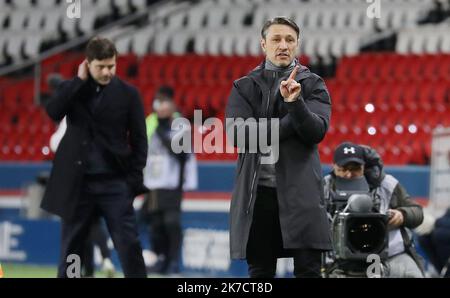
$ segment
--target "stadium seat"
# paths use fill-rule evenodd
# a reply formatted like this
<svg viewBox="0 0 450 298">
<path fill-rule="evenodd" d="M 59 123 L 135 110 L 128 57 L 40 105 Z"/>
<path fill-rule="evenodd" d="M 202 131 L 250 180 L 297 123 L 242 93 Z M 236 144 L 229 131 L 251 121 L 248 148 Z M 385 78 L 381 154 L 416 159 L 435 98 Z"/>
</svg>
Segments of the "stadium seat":
<svg viewBox="0 0 450 298">
<path fill-rule="evenodd" d="M 120 15 L 125 15 L 129 13 L 131 8 L 128 0 L 113 0 L 113 6 L 116 8 Z"/>
</svg>

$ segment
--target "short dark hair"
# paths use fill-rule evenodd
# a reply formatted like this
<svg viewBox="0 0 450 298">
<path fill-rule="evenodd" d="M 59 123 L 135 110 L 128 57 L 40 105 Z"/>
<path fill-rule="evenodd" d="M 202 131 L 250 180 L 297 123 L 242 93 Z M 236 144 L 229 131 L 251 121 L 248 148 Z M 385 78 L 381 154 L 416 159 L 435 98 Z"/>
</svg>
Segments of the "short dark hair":
<svg viewBox="0 0 450 298">
<path fill-rule="evenodd" d="M 173 100 L 174 95 L 174 91 L 172 87 L 168 86 L 162 86 L 158 89 L 157 94 L 163 98 L 160 99 L 165 100 Z"/>
<path fill-rule="evenodd" d="M 114 57 L 118 54 L 117 50 L 113 42 L 106 38 L 99 37 L 95 37 L 90 39 L 86 47 L 85 54 L 88 61 L 90 62 L 96 59 L 98 60 L 102 60 Z"/>
<path fill-rule="evenodd" d="M 261 36 L 264 40 L 266 38 L 269 27 L 276 24 L 286 25 L 294 29 L 297 34 L 297 39 L 299 39 L 300 35 L 300 30 L 298 26 L 292 19 L 285 17 L 280 16 L 282 17 L 277 17 L 267 20 L 263 26 L 261 32 Z"/>
</svg>

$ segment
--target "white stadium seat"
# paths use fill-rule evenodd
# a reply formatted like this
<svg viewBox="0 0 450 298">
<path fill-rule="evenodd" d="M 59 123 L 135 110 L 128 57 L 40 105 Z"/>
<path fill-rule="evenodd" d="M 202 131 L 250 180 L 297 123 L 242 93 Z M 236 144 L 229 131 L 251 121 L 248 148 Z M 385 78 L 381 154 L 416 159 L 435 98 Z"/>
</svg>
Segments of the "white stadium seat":
<svg viewBox="0 0 450 298">
<path fill-rule="evenodd" d="M 365 12 L 362 11 L 361 7 L 355 6 L 351 8 L 350 7 L 350 12 L 348 18 L 349 16 L 348 23 L 349 21 L 348 25 L 349 29 L 358 29 L 362 27 L 362 18 L 366 18 Z"/>
<path fill-rule="evenodd" d="M 37 57 L 39 54 L 39 50 L 41 45 L 43 41 L 43 37 L 40 33 L 40 31 L 36 31 L 34 32 L 29 32 L 28 36 L 26 36 L 25 40 L 24 51 L 25 55 L 30 58 L 33 57 Z"/>
<path fill-rule="evenodd" d="M 331 35 L 324 31 L 320 36 L 320 37 L 317 42 L 317 50 L 316 55 L 317 55 L 324 58 L 330 56 L 331 40 Z"/>
<path fill-rule="evenodd" d="M 21 50 L 24 43 L 24 36 L 23 36 L 19 34 L 12 34 L 7 41 L 6 48 L 6 53 L 12 58 L 14 62 L 19 62 L 23 60 L 23 58 L 21 54 Z"/>
<path fill-rule="evenodd" d="M 147 7 L 147 1 L 145 0 L 131 0 L 131 4 L 134 8 L 140 10 L 138 9 L 143 9 Z"/>
<path fill-rule="evenodd" d="M 235 49 L 236 55 L 240 56 L 244 56 L 249 55 L 250 41 L 250 37 L 248 33 L 242 33 L 240 37 L 239 38 L 235 38 L 234 42 L 236 43 L 234 45 Z"/>
<path fill-rule="evenodd" d="M 232 33 L 234 32 L 229 32 L 223 31 L 221 36 L 220 49 L 220 53 L 223 55 L 227 56 L 231 56 L 235 54 L 234 47 L 234 42 L 236 38 L 236 34 Z M 242 33 L 242 38 L 245 38 L 243 34 Z"/>
<path fill-rule="evenodd" d="M 202 28 L 206 18 L 207 12 L 208 7 L 209 9 L 209 5 L 198 5 L 191 9 L 187 12 L 187 27 L 185 28 L 192 30 L 198 30 Z"/>
<path fill-rule="evenodd" d="M 313 32 L 309 31 L 304 33 L 304 37 L 302 41 L 303 45 L 302 50 L 303 48 L 303 54 L 304 54 L 310 57 L 317 56 L 317 46 L 319 38 L 321 38 L 316 35 L 311 33 Z"/>
<path fill-rule="evenodd" d="M 169 40 L 170 48 L 170 53 L 177 55 L 182 55 L 186 53 L 187 51 L 187 45 L 190 39 L 192 38 L 193 34 L 191 30 L 182 30 L 184 31 L 179 31 L 173 32 L 175 33 L 170 36 L 170 42 Z"/>
<path fill-rule="evenodd" d="M 344 49 L 345 41 L 341 36 L 337 35 L 333 35 L 332 38 L 331 42 L 331 46 L 330 53 L 333 57 L 338 58 L 342 57 L 344 53 Z"/>
<path fill-rule="evenodd" d="M 382 10 L 380 17 L 381 18 L 376 18 L 374 21 L 379 29 L 384 30 L 388 29 L 390 25 L 390 21 L 393 17 L 395 11 L 385 8 L 387 9 Z"/>
<path fill-rule="evenodd" d="M 249 55 L 252 56 L 258 56 L 262 54 L 261 43 L 261 37 L 259 32 L 254 32 L 256 33 L 250 34 L 248 36 L 248 47 Z"/>
<path fill-rule="evenodd" d="M 78 20 L 79 19 L 71 19 L 67 17 L 62 17 L 61 20 L 61 28 L 67 35 L 70 38 L 74 37 L 76 34 L 76 28 Z"/>
<path fill-rule="evenodd" d="M 115 42 L 116 48 L 119 54 L 120 55 L 124 55 L 129 53 L 131 49 L 131 46 L 133 37 L 129 35 L 123 35 L 115 40 Z"/>
<path fill-rule="evenodd" d="M 211 33 L 208 37 L 207 44 L 207 53 L 210 55 L 220 55 L 221 53 L 220 48 L 221 38 L 221 34 L 219 30 L 216 30 L 212 35 Z"/>
<path fill-rule="evenodd" d="M 17 10 L 28 10 L 32 8 L 33 6 L 32 0 L 16 0 L 12 1 L 14 6 Z"/>
<path fill-rule="evenodd" d="M 129 1 L 127 0 L 113 0 L 113 5 L 118 11 L 120 15 L 125 15 L 130 12 L 130 8 Z"/>
<path fill-rule="evenodd" d="M 10 15 L 10 11 L 9 9 L 5 9 L 0 11 L 0 29 L 3 29 L 3 25 L 8 17 L 9 13 Z"/>
<path fill-rule="evenodd" d="M 396 49 L 395 49 L 397 53 L 404 54 L 409 53 L 410 49 L 410 39 L 409 30 L 401 30 L 397 35 Z"/>
<path fill-rule="evenodd" d="M 241 6 L 236 6 L 231 8 L 228 12 L 227 17 L 227 21 L 226 26 L 229 28 L 238 29 L 242 29 L 244 21 L 244 19 L 249 12 L 249 10 L 252 8 L 248 6 L 239 5 Z"/>
<path fill-rule="evenodd" d="M 7 41 L 7 37 L 6 34 L 2 34 L 1 36 L 0 34 L 0 64 L 2 64 L 6 62 L 6 56 L 4 54 L 4 49 L 6 46 Z"/>
<path fill-rule="evenodd" d="M 209 28 L 215 28 L 223 26 L 224 21 L 227 14 L 227 12 L 226 7 L 220 6 L 213 6 L 205 13 L 207 14 L 207 18 L 206 27 Z"/>
<path fill-rule="evenodd" d="M 432 27 L 428 32 L 425 37 L 425 43 L 424 52 L 430 54 L 434 54 L 439 53 L 440 49 L 440 45 L 442 41 L 442 35 L 440 31 L 435 30 L 434 31 Z"/>
<path fill-rule="evenodd" d="M 349 32 L 351 33 L 346 33 L 344 34 L 344 38 L 345 42 L 344 43 L 345 47 L 344 48 L 344 55 L 347 56 L 352 56 L 358 54 L 360 51 L 360 45 L 361 33 L 353 33 Z"/>
<path fill-rule="evenodd" d="M 27 28 L 29 30 L 37 30 L 41 29 L 43 23 L 46 17 L 45 12 L 44 10 L 34 10 L 29 13 L 28 23 Z"/>
<path fill-rule="evenodd" d="M 381 19 L 372 19 L 367 16 L 368 2 L 353 0 L 250 0 L 212 0 L 195 2 L 183 1 L 158 2 L 157 9 L 149 11 L 148 25 L 132 30 L 110 30 L 109 32 L 123 53 L 132 51 L 141 57 L 150 51 L 160 54 L 170 53 L 180 55 L 187 53 L 189 44 L 193 41 L 193 52 L 202 55 L 261 55 L 259 30 L 267 19 L 277 16 L 285 16 L 293 18 L 301 29 L 301 51 L 314 59 L 318 57 L 328 59 L 359 53 L 361 46 L 398 31 L 396 48 L 398 52 L 429 53 L 437 53 L 450 47 L 448 39 L 443 30 L 415 31 L 406 31 L 420 26 L 416 23 L 434 6 L 434 0 L 387 0 L 382 3 Z M 3 9 L 0 13 L 0 25 L 9 17 L 9 24 L 5 31 L 22 32 L 33 31 L 33 39 L 23 41 L 23 36 L 8 36 L 1 39 L 7 53 L 15 60 L 19 59 L 23 49 L 26 56 L 33 56 L 38 52 L 43 42 L 56 40 L 62 37 L 61 32 L 69 39 L 81 34 L 90 35 L 95 29 L 96 21 L 112 13 L 115 8 L 121 17 L 135 10 L 147 10 L 147 0 L 82 0 L 81 20 L 74 20 L 66 17 L 67 3 L 63 0 L 9 0 L 0 0 Z M 382 29 L 381 33 L 375 30 Z"/>
<path fill-rule="evenodd" d="M 425 38 L 426 36 L 423 30 L 416 30 L 412 37 L 411 53 L 418 54 L 422 53 L 424 52 Z"/>
<path fill-rule="evenodd" d="M 10 13 L 10 21 L 8 29 L 11 30 L 23 30 L 23 29 L 25 26 L 25 21 L 27 20 L 28 16 L 28 10 L 22 10 L 15 10 Z"/>
<path fill-rule="evenodd" d="M 153 47 L 153 52 L 160 55 L 165 54 L 168 52 L 168 47 L 170 36 L 176 31 L 172 32 L 164 31 L 160 31 L 155 35 Z"/>
<path fill-rule="evenodd" d="M 164 29 L 169 30 L 182 28 L 184 27 L 184 23 L 186 16 L 186 12 L 184 11 L 179 11 L 169 16 L 168 21 L 168 26 Z"/>
<path fill-rule="evenodd" d="M 442 53 L 450 53 L 450 35 L 448 34 L 442 34 L 442 40 L 440 49 Z"/>
<path fill-rule="evenodd" d="M 37 0 L 36 2 L 36 6 L 40 9 L 51 9 L 55 7 L 56 5 L 56 1 L 54 0 Z M 61 1 L 60 4 L 60 5 L 64 5 L 65 3 L 65 1 Z"/>
<path fill-rule="evenodd" d="M 308 11 L 301 6 L 299 6 L 294 8 L 292 19 L 293 17 L 293 19 L 301 29 L 305 28 L 305 22 Z"/>
<path fill-rule="evenodd" d="M 155 33 L 155 32 L 154 28 L 150 27 L 141 30 L 133 36 L 132 47 L 134 53 L 139 56 L 143 56 L 149 52 L 150 44 L 154 37 Z"/>
<path fill-rule="evenodd" d="M 46 13 L 46 17 L 44 21 L 44 25 L 42 29 L 42 32 L 47 36 L 57 38 L 58 34 L 59 27 L 60 25 L 62 30 L 62 20 L 65 19 L 69 19 L 62 16 L 64 12 L 61 9 L 57 8 L 56 9 L 52 9 L 47 12 Z"/>
<path fill-rule="evenodd" d="M 329 9 L 325 10 L 321 10 L 319 13 L 320 16 L 319 21 L 320 29 L 333 29 L 336 16 L 336 11 L 332 9 Z"/>
<path fill-rule="evenodd" d="M 337 7 L 336 11 L 335 20 L 333 28 L 338 29 L 344 29 L 348 27 L 347 25 L 347 21 L 348 21 L 350 17 L 349 15 L 350 11 L 347 9 L 341 7 Z"/>
<path fill-rule="evenodd" d="M 306 23 L 304 24 L 305 28 L 312 29 L 312 30 L 320 28 L 319 24 L 321 16 L 321 11 L 315 7 L 313 5 L 306 15 Z"/>
<path fill-rule="evenodd" d="M 194 53 L 198 55 L 206 55 L 207 53 L 207 44 L 208 36 L 205 34 L 197 34 L 194 38 Z"/>
<path fill-rule="evenodd" d="M 413 28 L 405 29 L 399 31 L 397 37 L 396 52 L 404 54 L 410 54 L 408 53 L 418 54 L 429 53 L 427 54 L 446 53 L 450 53 L 450 40 L 448 32 L 450 32 L 450 24 L 446 23 L 442 23 L 440 24 L 430 24 L 419 26 Z"/>
<path fill-rule="evenodd" d="M 94 31 L 94 28 L 95 22 L 98 16 L 98 12 L 95 10 L 87 10 L 82 13 L 81 19 L 78 20 L 77 24 L 80 31 L 85 34 L 89 34 Z"/>
<path fill-rule="evenodd" d="M 135 32 L 130 30 L 136 30 L 136 27 L 134 26 L 125 26 L 123 27 L 114 27 L 107 31 L 102 33 L 101 35 L 106 38 L 113 40 L 119 39 L 122 36 L 131 32 Z"/>
<path fill-rule="evenodd" d="M 254 32 L 254 33 L 250 35 L 248 43 L 249 49 L 249 55 L 254 56 L 258 56 L 262 54 L 262 51 L 260 43 L 260 38 L 261 40 L 260 33 L 258 32 Z"/>
</svg>

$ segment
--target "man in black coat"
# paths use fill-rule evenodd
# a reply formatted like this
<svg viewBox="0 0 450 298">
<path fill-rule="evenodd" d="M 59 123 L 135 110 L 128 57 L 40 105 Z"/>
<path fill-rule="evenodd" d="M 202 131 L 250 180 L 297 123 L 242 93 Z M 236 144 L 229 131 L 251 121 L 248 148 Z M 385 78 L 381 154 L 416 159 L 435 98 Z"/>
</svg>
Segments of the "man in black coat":
<svg viewBox="0 0 450 298">
<path fill-rule="evenodd" d="M 238 149 L 245 152 L 239 154 L 236 181 L 232 196 L 230 215 L 230 239 L 231 257 L 235 259 L 247 259 L 250 277 L 275 277 L 277 257 L 294 257 L 294 274 L 298 277 L 320 277 L 321 257 L 322 251 L 331 249 L 331 239 L 322 189 L 322 179 L 321 166 L 317 146 L 325 136 L 330 121 L 331 105 L 329 94 L 322 79 L 297 62 L 295 58 L 299 44 L 299 28 L 292 20 L 282 17 L 278 17 L 266 22 L 261 33 L 261 46 L 266 55 L 265 61 L 246 76 L 235 81 L 229 99 L 226 111 L 228 135 Z M 274 135 L 278 136 L 278 142 L 271 144 L 272 152 L 279 152 L 273 163 L 263 162 L 263 151 L 258 148 L 257 153 L 252 153 L 251 138 L 257 136 L 262 139 L 261 129 L 265 130 L 268 140 L 272 140 Z M 241 118 L 245 120 L 256 119 L 256 125 L 246 125 L 252 122 L 227 122 L 231 119 Z"/>
<path fill-rule="evenodd" d="M 142 250 L 138 236 L 134 211 L 132 204 L 135 196 L 145 191 L 142 178 L 147 154 L 147 141 L 144 110 L 137 90 L 115 76 L 117 52 L 113 43 L 105 38 L 92 38 L 86 48 L 86 60 L 79 66 L 78 76 L 71 80 L 62 83 L 46 107 L 49 116 L 55 121 L 59 121 L 66 116 L 67 122 L 67 130 L 57 149 L 49 182 L 42 203 L 42 208 L 61 217 L 62 225 L 61 257 L 57 277 L 66 277 L 69 265 L 68 256 L 74 254 L 81 256 L 84 243 L 92 222 L 98 216 L 104 217 L 120 260 L 125 277 L 147 277 L 142 254 Z"/>
</svg>

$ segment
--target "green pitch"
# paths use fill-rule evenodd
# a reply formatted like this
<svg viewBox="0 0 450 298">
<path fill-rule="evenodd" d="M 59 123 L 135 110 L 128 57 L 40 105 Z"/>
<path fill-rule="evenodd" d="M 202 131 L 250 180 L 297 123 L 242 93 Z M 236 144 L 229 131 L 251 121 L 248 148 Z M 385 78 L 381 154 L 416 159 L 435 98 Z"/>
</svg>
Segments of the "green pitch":
<svg viewBox="0 0 450 298">
<path fill-rule="evenodd" d="M 9 263 L 3 263 L 2 261 L 2 265 L 4 276 L 4 278 L 47 278 L 56 277 L 57 270 L 55 266 L 41 266 L 29 265 Z"/>
<path fill-rule="evenodd" d="M 2 262 L 1 264 L 3 269 L 4 278 L 56 278 L 57 270 L 56 266 L 51 266 L 29 265 L 10 263 L 6 263 Z M 101 278 L 105 277 L 105 274 L 102 272 L 96 272 L 95 276 Z M 120 272 L 116 273 L 115 277 L 123 277 L 123 274 Z"/>
</svg>

